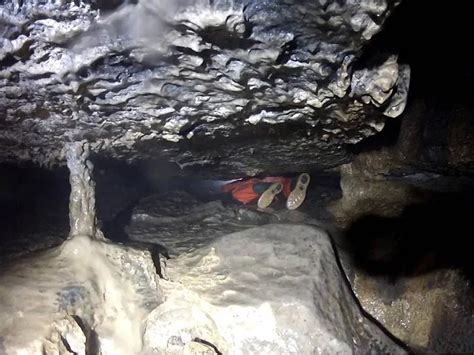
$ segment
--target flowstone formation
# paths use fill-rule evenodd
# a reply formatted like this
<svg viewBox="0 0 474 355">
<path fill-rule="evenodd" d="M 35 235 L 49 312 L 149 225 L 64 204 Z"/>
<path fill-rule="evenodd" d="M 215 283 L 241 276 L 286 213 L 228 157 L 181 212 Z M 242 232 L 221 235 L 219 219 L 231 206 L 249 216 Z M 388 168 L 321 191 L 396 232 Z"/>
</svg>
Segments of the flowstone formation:
<svg viewBox="0 0 474 355">
<path fill-rule="evenodd" d="M 146 0 L 135 2 L 111 2 L 106 9 L 103 1 L 84 0 L 72 2 L 24 0 L 3 3 L 0 7 L 0 160 L 31 160 L 45 164 L 64 161 L 57 143 L 86 140 L 94 152 L 131 161 L 157 159 L 169 162 L 178 169 L 209 168 L 222 175 L 253 174 L 263 171 L 304 170 L 310 166 L 328 167 L 347 162 L 349 155 L 342 145 L 357 142 L 381 130 L 387 117 L 397 117 L 405 107 L 410 75 L 409 66 L 397 64 L 396 56 L 385 55 L 368 68 L 356 68 L 355 64 L 370 39 L 381 30 L 384 22 L 398 2 L 387 0 L 310 1 Z"/>
<path fill-rule="evenodd" d="M 0 305 L 0 349 L 2 354 L 139 354 L 142 348 L 143 320 L 162 301 L 154 264 L 149 252 L 112 244 L 106 240 L 95 225 L 94 187 L 91 177 L 92 166 L 88 160 L 88 146 L 83 143 L 75 143 L 66 148 L 71 177 L 70 215 L 71 223 L 70 237 L 60 246 L 22 259 L 0 271 L 0 293 L 2 301 Z"/>
<path fill-rule="evenodd" d="M 72 237 L 76 235 L 84 235 L 95 238 L 103 239 L 102 233 L 96 229 L 95 192 L 95 185 L 92 176 L 93 167 L 91 163 L 88 159 L 90 151 L 89 144 L 77 143 L 75 144 L 70 144 L 65 148 L 68 168 L 70 172 L 70 180 L 71 190 L 69 208 L 70 228 L 70 234 Z"/>
</svg>

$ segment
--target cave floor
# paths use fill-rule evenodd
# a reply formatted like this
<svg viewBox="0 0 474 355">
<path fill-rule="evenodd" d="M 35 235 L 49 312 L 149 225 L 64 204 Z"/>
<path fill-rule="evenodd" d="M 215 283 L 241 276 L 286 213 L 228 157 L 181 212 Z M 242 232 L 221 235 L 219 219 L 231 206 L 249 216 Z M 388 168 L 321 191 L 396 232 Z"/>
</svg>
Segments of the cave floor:
<svg viewBox="0 0 474 355">
<path fill-rule="evenodd" d="M 390 196 L 372 195 L 350 206 L 354 209 L 372 211 L 369 222 L 358 216 L 350 228 L 332 215 L 335 208 L 349 216 L 348 209 L 337 209 L 342 197 L 339 175 L 335 174 L 314 176 L 304 204 L 295 211 L 285 210 L 284 201 L 278 201 L 270 211 L 262 212 L 226 199 L 222 200 L 215 183 L 210 182 L 190 184 L 189 180 L 161 183 L 158 188 L 138 188 L 130 181 L 97 182 L 97 203 L 99 223 L 106 237 L 115 242 L 148 247 L 172 258 L 183 253 L 202 247 L 225 235 L 261 225 L 278 223 L 315 225 L 327 230 L 333 238 L 344 269 L 355 292 L 362 302 L 388 304 L 404 301 L 413 286 L 406 286 L 421 277 L 427 286 L 430 291 L 461 294 L 456 303 L 447 305 L 442 316 L 434 316 L 430 324 L 432 336 L 426 335 L 425 347 L 412 347 L 416 350 L 460 350 L 444 346 L 450 333 L 442 326 L 453 328 L 453 324 L 460 321 L 465 323 L 454 332 L 467 349 L 474 348 L 471 340 L 474 306 L 471 301 L 472 267 L 463 229 L 468 228 L 474 180 L 464 177 L 449 177 L 423 172 L 402 172 L 385 177 L 385 183 L 395 183 L 414 191 L 425 200 L 405 201 L 407 205 L 399 217 L 375 217 L 380 199 L 387 198 L 384 208 L 391 203 Z M 39 189 L 33 200 L 30 193 L 17 194 L 18 199 L 13 205 L 11 199 L 1 205 L 3 214 L 0 265 L 7 264 L 32 252 L 50 248 L 63 242 L 68 235 L 69 223 L 67 212 L 68 189 L 66 185 L 56 184 L 50 188 Z M 394 310 L 385 310 L 381 317 L 384 321 Z M 462 276 L 454 275 L 444 270 L 461 270 Z M 443 284 L 452 287 L 447 291 L 443 290 Z M 374 309 L 368 310 L 381 313 L 380 308 Z M 369 289 L 361 280 L 372 285 Z M 402 337 L 395 327 L 395 335 Z M 367 300 L 368 289 L 372 292 Z"/>
</svg>

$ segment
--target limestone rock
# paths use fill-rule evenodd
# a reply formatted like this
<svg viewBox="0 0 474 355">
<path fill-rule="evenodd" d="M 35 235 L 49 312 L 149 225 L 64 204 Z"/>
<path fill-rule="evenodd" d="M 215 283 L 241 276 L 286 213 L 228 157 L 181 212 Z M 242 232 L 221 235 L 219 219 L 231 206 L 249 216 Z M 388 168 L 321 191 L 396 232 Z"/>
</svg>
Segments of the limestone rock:
<svg viewBox="0 0 474 355">
<path fill-rule="evenodd" d="M 310 166 L 331 167 L 350 160 L 343 143 L 353 143 L 378 132 L 384 126 L 384 115 L 395 117 L 403 111 L 409 79 L 406 66 L 400 66 L 392 56 L 378 69 L 353 72 L 354 61 L 361 55 L 369 39 L 378 33 L 398 2 L 394 0 L 336 1 L 206 1 L 141 0 L 137 2 L 84 0 L 72 2 L 24 0 L 1 3 L 0 61 L 0 160 L 30 160 L 44 164 L 64 163 L 63 144 L 78 141 L 89 141 L 92 151 L 106 156 L 135 161 L 158 159 L 168 162 L 177 169 L 200 170 L 204 166 L 222 175 L 252 175 L 266 170 L 280 171 L 289 170 L 288 161 L 292 162 L 291 170 L 307 170 Z"/>
<path fill-rule="evenodd" d="M 127 233 L 131 239 L 135 241 L 162 245 L 166 250 L 168 255 L 177 255 L 204 246 L 217 237 L 257 225 L 267 223 L 278 220 L 271 215 L 238 208 L 224 207 L 221 201 L 211 201 L 207 203 L 200 202 L 189 194 L 184 192 L 171 192 L 163 194 L 152 195 L 142 200 L 133 211 L 130 224 L 126 229 Z"/>
<path fill-rule="evenodd" d="M 413 349 L 431 353 L 471 353 L 474 348 L 473 336 L 474 320 L 472 316 L 473 308 L 471 297 L 472 288 L 469 282 L 458 272 L 454 270 L 438 270 L 428 273 L 406 278 L 399 279 L 395 282 L 389 282 L 386 278 L 369 276 L 360 271 L 356 272 L 351 282 L 355 293 L 366 311 L 373 316 L 393 334 L 408 344 Z"/>
<path fill-rule="evenodd" d="M 30 354 L 43 354 L 42 349 L 49 349 L 47 353 L 66 353 L 64 349 L 82 354 L 85 348 L 100 350 L 100 354 L 138 354 L 141 348 L 142 322 L 146 315 L 162 301 L 154 265 L 148 252 L 114 245 L 104 241 L 93 240 L 89 237 L 76 235 L 61 246 L 23 260 L 5 270 L 1 270 L 0 294 L 2 301 L 0 305 L 0 330 L 1 348 L 7 354 L 17 354 L 22 352 Z"/>
<path fill-rule="evenodd" d="M 364 317 L 337 264 L 329 238 L 323 231 L 312 227 L 297 225 L 265 225 L 221 237 L 206 246 L 178 256 L 167 261 L 167 279 L 162 282 L 165 301 L 147 317 L 144 338 L 145 348 L 150 352 L 173 354 L 183 353 L 184 349 L 198 339 L 203 340 L 213 345 L 219 352 L 232 354 L 251 353 L 293 353 L 297 354 L 324 353 L 401 353 L 405 352 L 389 338 L 374 324 Z"/>
</svg>

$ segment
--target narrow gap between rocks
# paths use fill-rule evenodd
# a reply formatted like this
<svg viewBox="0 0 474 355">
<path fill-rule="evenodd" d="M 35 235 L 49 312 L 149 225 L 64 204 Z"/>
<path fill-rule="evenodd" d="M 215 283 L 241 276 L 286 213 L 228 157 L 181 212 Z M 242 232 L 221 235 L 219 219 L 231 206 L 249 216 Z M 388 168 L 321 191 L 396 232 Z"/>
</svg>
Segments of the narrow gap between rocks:
<svg viewBox="0 0 474 355">
<path fill-rule="evenodd" d="M 71 2 L 21 0 L 1 3 L 0 68 L 0 354 L 79 354 L 88 355 L 273 353 L 474 353 L 474 266 L 469 242 L 474 191 L 474 121 L 473 72 L 466 42 L 471 33 L 468 5 L 398 1 L 245 2 L 211 1 L 76 0 Z M 298 209 L 289 197 L 290 190 L 305 197 Z"/>
</svg>

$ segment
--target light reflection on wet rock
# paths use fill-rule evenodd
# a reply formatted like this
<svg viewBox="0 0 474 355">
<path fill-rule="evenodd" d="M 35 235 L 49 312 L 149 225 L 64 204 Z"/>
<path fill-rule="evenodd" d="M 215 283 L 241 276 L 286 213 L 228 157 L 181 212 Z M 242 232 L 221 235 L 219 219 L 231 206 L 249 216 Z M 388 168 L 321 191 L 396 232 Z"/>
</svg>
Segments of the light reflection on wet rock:
<svg viewBox="0 0 474 355">
<path fill-rule="evenodd" d="M 92 150 L 131 160 L 161 157 L 180 168 L 213 167 L 221 172 L 246 173 L 259 172 L 271 164 L 280 171 L 286 164 L 270 159 L 268 152 L 275 152 L 274 156 L 302 155 L 298 166 L 309 165 L 333 166 L 349 159 L 341 144 L 356 142 L 379 131 L 385 122 L 384 113 L 392 118 L 403 111 L 409 80 L 406 68 L 390 57 L 390 71 L 385 64 L 356 79 L 358 90 L 354 90 L 353 64 L 369 39 L 381 30 L 383 22 L 395 6 L 396 1 L 348 1 L 343 5 L 337 1 L 320 2 L 276 1 L 195 1 L 147 0 L 126 4 L 102 11 L 97 2 L 61 3 L 26 1 L 3 4 L 0 9 L 4 24 L 0 39 L 0 110 L 5 113 L 0 132 L 1 159 L 32 160 L 48 164 L 62 161 L 63 154 L 57 146 L 64 142 L 86 140 L 92 144 Z M 223 159 L 241 163 L 225 166 L 219 165 Z M 251 153 L 248 148 L 257 144 L 262 148 Z"/>
</svg>

